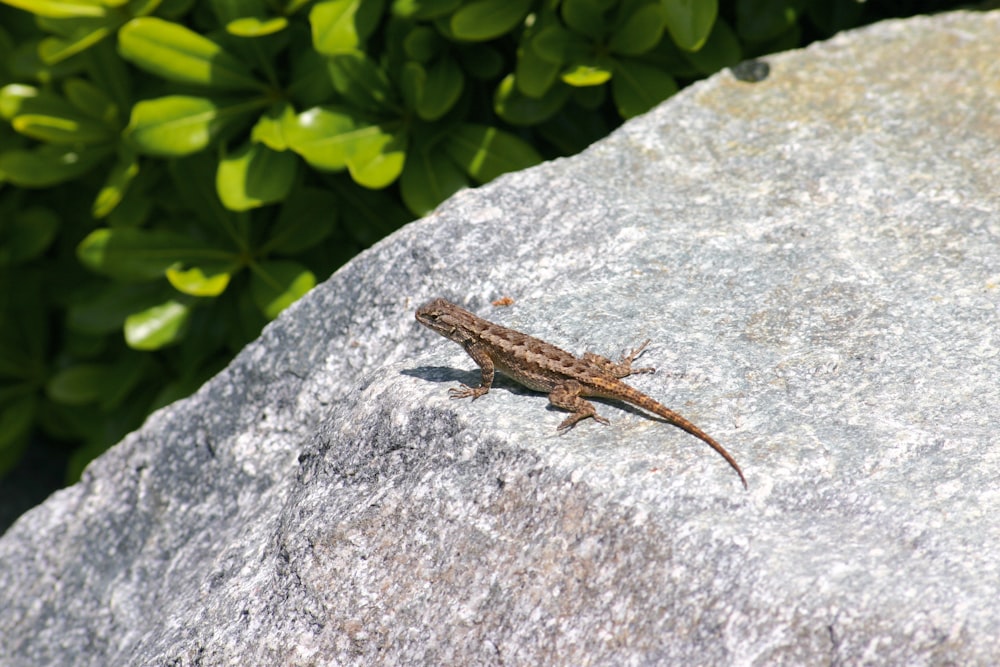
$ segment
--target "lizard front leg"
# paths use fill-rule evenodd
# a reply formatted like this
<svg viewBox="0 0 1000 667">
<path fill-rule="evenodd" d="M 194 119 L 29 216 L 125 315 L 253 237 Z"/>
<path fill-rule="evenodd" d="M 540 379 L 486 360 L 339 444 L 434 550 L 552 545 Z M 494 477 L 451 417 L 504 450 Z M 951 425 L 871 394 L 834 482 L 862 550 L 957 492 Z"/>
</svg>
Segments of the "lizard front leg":
<svg viewBox="0 0 1000 667">
<path fill-rule="evenodd" d="M 448 393 L 452 399 L 471 397 L 473 400 L 489 392 L 494 378 L 494 364 L 485 347 L 477 341 L 469 340 L 462 345 L 465 350 L 481 369 L 481 384 L 477 387 L 470 387 L 464 383 L 459 387 L 451 388 Z"/>
<path fill-rule="evenodd" d="M 552 388 L 548 396 L 550 404 L 573 413 L 569 416 L 557 427 L 557 431 L 563 433 L 570 429 L 578 422 L 588 417 L 592 417 L 596 421 L 603 424 L 609 424 L 608 420 L 597 414 L 595 406 L 590 402 L 581 397 L 583 387 L 577 380 L 568 380 Z"/>
</svg>

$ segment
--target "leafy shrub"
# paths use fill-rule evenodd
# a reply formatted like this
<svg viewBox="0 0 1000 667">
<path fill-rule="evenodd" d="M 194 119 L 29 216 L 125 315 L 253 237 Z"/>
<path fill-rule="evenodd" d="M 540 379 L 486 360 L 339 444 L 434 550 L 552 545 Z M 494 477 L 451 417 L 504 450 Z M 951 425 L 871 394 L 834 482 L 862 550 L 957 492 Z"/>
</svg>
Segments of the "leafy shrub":
<svg viewBox="0 0 1000 667">
<path fill-rule="evenodd" d="M 673 94 L 680 85 L 761 53 L 790 47 L 863 21 L 866 6 L 852 1 L 738 0 L 721 8 L 712 0 L 206 0 L 0 0 L 0 79 L 0 362 L 0 474 L 15 464 L 33 433 L 76 444 L 67 479 L 76 479 L 86 462 L 140 424 L 149 411 L 192 392 L 259 333 L 262 326 L 350 257 L 460 189 L 557 155 L 574 153 Z"/>
</svg>

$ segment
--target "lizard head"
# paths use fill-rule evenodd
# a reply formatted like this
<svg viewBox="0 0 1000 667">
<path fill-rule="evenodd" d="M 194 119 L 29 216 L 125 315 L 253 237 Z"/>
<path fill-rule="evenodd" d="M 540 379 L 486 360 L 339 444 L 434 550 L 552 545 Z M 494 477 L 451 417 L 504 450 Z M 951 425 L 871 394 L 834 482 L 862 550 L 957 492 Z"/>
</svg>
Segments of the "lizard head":
<svg viewBox="0 0 1000 667">
<path fill-rule="evenodd" d="M 465 319 L 474 317 L 470 313 L 444 299 L 439 298 L 431 301 L 418 308 L 415 315 L 418 322 L 442 335 L 450 338 Z"/>
</svg>

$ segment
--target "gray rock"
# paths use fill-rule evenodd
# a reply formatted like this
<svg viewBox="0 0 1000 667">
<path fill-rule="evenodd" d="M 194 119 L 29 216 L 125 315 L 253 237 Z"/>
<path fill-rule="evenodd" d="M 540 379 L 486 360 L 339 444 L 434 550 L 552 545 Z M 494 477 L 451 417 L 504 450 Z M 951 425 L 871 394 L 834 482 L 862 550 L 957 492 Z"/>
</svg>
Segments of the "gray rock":
<svg viewBox="0 0 1000 667">
<path fill-rule="evenodd" d="M 1000 12 L 891 21 L 769 59 L 770 77 L 748 84 L 726 73 L 694 86 L 586 151 L 463 193 L 365 253 L 289 310 L 197 395 L 161 411 L 88 469 L 82 481 L 25 515 L 0 540 L 0 663 L 5 665 L 680 664 L 991 664 L 1000 661 L 1000 447 L 1000 57 Z M 694 437 L 616 404 L 601 404 L 610 427 L 587 421 L 563 437 L 544 397 L 502 383 L 476 402 L 447 400 L 447 387 L 476 380 L 475 367 L 458 347 L 415 325 L 411 311 L 431 296 L 442 296 L 576 352 L 614 354 L 648 337 L 655 343 L 642 359 L 661 369 L 633 383 L 705 428 L 731 450 L 748 473 L 749 493 L 722 460 Z M 516 299 L 512 309 L 488 307 L 503 294 Z"/>
</svg>

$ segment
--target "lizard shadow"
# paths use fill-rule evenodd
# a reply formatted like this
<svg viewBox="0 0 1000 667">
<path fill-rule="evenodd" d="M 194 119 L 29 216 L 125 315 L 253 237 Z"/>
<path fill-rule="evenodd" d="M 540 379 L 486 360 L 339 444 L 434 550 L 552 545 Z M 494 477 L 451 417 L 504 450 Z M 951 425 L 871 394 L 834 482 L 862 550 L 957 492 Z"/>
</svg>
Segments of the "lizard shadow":
<svg viewBox="0 0 1000 667">
<path fill-rule="evenodd" d="M 449 384 L 456 386 L 463 384 L 472 387 L 479 386 L 481 379 L 480 371 L 465 371 L 447 366 L 421 366 L 413 368 L 401 370 L 400 374 L 440 384 Z M 497 372 L 490 392 L 501 389 L 516 395 L 535 396 L 545 400 L 546 409 L 550 412 L 566 415 L 567 411 L 548 403 L 547 392 L 532 390 L 509 378 L 501 372 Z M 591 401 L 600 406 L 612 406 L 630 414 L 666 424 L 670 422 L 656 415 L 623 401 L 587 396 L 586 400 Z"/>
<path fill-rule="evenodd" d="M 456 386 L 460 383 L 472 387 L 479 386 L 481 379 L 481 374 L 478 370 L 472 371 L 465 371 L 445 366 L 422 366 L 414 368 L 401 370 L 400 374 L 440 384 L 445 383 L 452 383 Z M 545 395 L 539 392 L 532 391 L 498 372 L 495 376 L 491 391 L 498 389 L 503 389 L 519 395 Z"/>
</svg>

